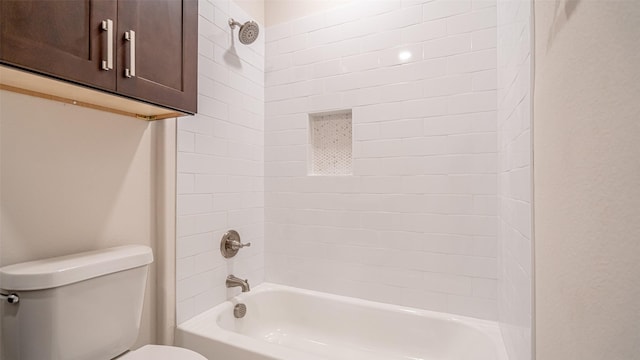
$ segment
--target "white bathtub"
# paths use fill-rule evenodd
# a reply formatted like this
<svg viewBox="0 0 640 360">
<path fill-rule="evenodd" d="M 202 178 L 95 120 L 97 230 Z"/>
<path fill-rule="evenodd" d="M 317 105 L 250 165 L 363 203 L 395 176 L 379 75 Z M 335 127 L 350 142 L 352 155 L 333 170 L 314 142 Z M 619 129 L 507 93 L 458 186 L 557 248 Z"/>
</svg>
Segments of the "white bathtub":
<svg viewBox="0 0 640 360">
<path fill-rule="evenodd" d="M 312 360 L 328 359 L 337 360 L 389 360 L 393 359 L 454 360 L 507 360 L 498 326 L 493 322 L 459 316 L 385 304 L 278 285 L 266 283 L 258 286 L 249 293 L 244 293 L 178 326 L 176 333 L 176 344 L 201 353 L 210 360 L 258 360 L 267 359 Z M 233 317 L 233 306 L 239 302 L 246 304 L 247 312 L 245 318 L 237 319 Z"/>
</svg>

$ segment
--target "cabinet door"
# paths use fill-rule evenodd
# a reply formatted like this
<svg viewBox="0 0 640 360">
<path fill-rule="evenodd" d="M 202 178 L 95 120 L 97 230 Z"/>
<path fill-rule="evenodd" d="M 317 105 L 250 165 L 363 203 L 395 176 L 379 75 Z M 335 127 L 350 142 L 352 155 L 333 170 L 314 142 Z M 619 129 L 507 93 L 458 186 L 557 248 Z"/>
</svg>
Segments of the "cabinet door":
<svg viewBox="0 0 640 360">
<path fill-rule="evenodd" d="M 112 20 L 114 28 L 111 41 L 115 41 L 115 26 L 117 6 L 116 0 L 0 0 L 0 62 L 84 84 L 115 91 L 116 86 L 115 63 L 112 70 L 102 70 L 102 60 L 107 60 L 109 31 L 102 30 L 102 21 Z M 116 49 L 112 42 L 112 50 Z"/>
<path fill-rule="evenodd" d="M 197 32 L 198 20 L 197 0 L 118 0 L 118 62 L 117 91 L 122 94 L 146 101 L 159 104 L 190 113 L 195 113 L 197 101 Z"/>
</svg>

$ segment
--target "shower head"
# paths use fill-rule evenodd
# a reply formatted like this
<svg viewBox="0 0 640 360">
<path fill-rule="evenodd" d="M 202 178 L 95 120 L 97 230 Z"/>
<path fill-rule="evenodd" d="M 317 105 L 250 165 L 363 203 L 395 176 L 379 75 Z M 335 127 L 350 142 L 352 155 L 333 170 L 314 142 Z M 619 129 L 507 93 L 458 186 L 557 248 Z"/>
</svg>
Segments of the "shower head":
<svg viewBox="0 0 640 360">
<path fill-rule="evenodd" d="M 229 20 L 229 25 L 233 30 L 237 26 L 241 27 L 240 28 L 238 36 L 241 43 L 247 45 L 253 43 L 257 38 L 259 34 L 259 27 L 257 23 L 253 21 L 248 21 L 243 24 L 240 23 L 231 18 Z"/>
</svg>

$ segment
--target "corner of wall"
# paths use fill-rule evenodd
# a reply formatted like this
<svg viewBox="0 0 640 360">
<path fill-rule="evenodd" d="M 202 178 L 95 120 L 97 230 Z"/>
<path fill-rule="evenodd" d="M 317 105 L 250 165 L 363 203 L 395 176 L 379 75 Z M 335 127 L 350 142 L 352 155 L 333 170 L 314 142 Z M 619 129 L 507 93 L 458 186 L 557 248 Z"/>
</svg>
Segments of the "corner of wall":
<svg viewBox="0 0 640 360">
<path fill-rule="evenodd" d="M 175 310 L 176 306 L 176 233 L 175 229 L 176 217 L 176 149 L 177 119 L 168 119 L 153 123 L 154 140 L 154 166 L 153 172 L 155 181 L 155 207 L 156 211 L 155 218 L 156 267 L 157 331 L 156 341 L 160 344 L 173 345 L 176 322 Z"/>
<path fill-rule="evenodd" d="M 199 112 L 196 116 L 180 118 L 177 123 L 176 278 L 176 320 L 179 324 L 224 301 L 238 290 L 225 288 L 225 277 L 232 272 L 238 277 L 248 278 L 253 287 L 264 281 L 264 75 L 265 31 L 261 31 L 255 43 L 247 45 L 238 42 L 238 29 L 231 30 L 227 22 L 228 17 L 243 20 L 252 18 L 236 1 L 220 0 L 199 0 L 199 58 L 198 81 Z M 243 242 L 251 242 L 252 246 L 241 250 L 233 259 L 224 259 L 219 250 L 219 242 L 225 232 L 232 229 L 239 232 Z"/>
<path fill-rule="evenodd" d="M 503 0 L 498 2 L 498 128 L 499 174 L 498 178 L 499 200 L 499 294 L 499 319 L 505 345 L 510 359 L 519 360 L 531 359 L 533 348 L 532 340 L 533 312 L 532 296 L 533 288 L 533 195 L 532 128 L 532 20 L 533 0 L 521 1 Z"/>
</svg>

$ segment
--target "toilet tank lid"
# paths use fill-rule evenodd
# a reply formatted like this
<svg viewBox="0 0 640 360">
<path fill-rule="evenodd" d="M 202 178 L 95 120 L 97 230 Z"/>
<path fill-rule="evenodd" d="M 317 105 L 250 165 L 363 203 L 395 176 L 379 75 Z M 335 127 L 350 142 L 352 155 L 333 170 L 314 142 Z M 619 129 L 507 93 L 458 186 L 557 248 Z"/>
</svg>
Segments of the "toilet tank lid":
<svg viewBox="0 0 640 360">
<path fill-rule="evenodd" d="M 39 290 L 57 287 L 89 279 L 100 276 L 150 264 L 153 260 L 153 255 L 150 247 L 141 245 L 127 245 L 110 248 L 33 261 L 11 265 L 0 268 L 0 289 L 11 291 Z"/>
</svg>

